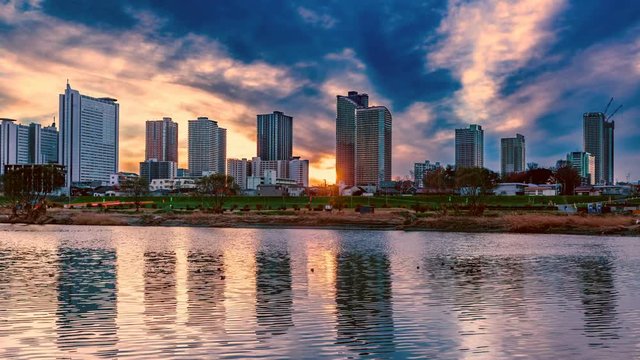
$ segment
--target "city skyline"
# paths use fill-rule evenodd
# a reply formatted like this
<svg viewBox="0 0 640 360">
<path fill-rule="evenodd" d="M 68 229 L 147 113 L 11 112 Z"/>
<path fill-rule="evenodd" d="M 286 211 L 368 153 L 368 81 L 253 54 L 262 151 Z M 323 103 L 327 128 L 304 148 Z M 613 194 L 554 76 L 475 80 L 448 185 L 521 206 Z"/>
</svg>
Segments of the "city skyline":
<svg viewBox="0 0 640 360">
<path fill-rule="evenodd" d="M 11 1 L 0 6 L 2 62 L 0 68 L 4 80 L 0 86 L 0 114 L 26 124 L 33 122 L 46 126 L 57 113 L 56 95 L 67 77 L 81 91 L 94 96 L 118 97 L 121 108 L 120 170 L 135 171 L 144 156 L 144 120 L 170 116 L 186 130 L 188 120 L 206 114 L 229 128 L 228 158 L 250 157 L 255 146 L 255 116 L 277 108 L 296 119 L 293 132 L 297 155 L 311 160 L 311 183 L 335 180 L 335 96 L 353 89 L 368 93 L 377 103 L 386 105 L 394 116 L 393 177 L 407 175 L 414 163 L 428 159 L 452 165 L 454 144 L 452 130 L 475 122 L 485 129 L 485 166 L 497 172 L 500 168 L 500 138 L 521 132 L 527 139 L 527 159 L 548 167 L 572 151 L 582 150 L 582 113 L 602 111 L 611 95 L 626 106 L 616 117 L 615 178 L 623 181 L 630 172 L 632 181 L 640 178 L 638 111 L 636 104 L 640 101 L 637 30 L 640 9 L 631 5 L 610 6 L 598 3 L 517 1 L 500 7 L 492 1 L 413 4 L 400 8 L 372 5 L 366 8 L 368 23 L 352 20 L 341 4 L 281 5 L 271 10 L 292 20 L 286 30 L 259 27 L 262 21 L 231 4 L 200 8 L 191 5 L 185 10 L 145 6 L 136 9 L 116 1 L 97 9 L 60 3 Z M 186 167 L 187 153 L 185 130 L 180 133 L 179 167 Z M 251 26 L 245 32 L 263 36 L 248 36 L 224 29 L 234 22 Z M 605 29 L 591 27 L 595 19 L 613 24 Z M 382 22 L 396 12 L 403 22 Z M 500 11 L 507 11 L 512 17 L 500 17 Z M 413 35 L 397 39 L 408 30 Z M 313 39 L 327 40 L 319 46 Z"/>
</svg>

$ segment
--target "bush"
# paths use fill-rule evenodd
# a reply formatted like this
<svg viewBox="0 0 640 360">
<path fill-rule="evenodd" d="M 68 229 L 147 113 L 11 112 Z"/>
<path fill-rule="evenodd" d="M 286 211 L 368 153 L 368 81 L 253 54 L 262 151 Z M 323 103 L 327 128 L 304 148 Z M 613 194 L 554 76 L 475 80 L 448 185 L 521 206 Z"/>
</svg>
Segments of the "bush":
<svg viewBox="0 0 640 360">
<path fill-rule="evenodd" d="M 249 205 L 244 205 L 245 206 L 241 209 L 243 212 L 247 212 L 251 210 L 250 209 Z"/>
<path fill-rule="evenodd" d="M 261 211 L 263 209 L 263 205 L 261 204 L 256 204 L 255 206 L 256 210 Z"/>
</svg>

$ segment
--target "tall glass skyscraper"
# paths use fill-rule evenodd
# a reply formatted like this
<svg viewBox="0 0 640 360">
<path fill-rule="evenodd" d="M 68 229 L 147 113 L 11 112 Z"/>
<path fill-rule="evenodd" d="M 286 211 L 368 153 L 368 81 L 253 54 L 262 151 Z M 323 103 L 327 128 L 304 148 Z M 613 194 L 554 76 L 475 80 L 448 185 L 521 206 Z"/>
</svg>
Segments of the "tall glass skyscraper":
<svg viewBox="0 0 640 360">
<path fill-rule="evenodd" d="M 362 186 L 374 185 L 379 187 L 381 182 L 391 180 L 392 162 L 392 117 L 390 112 L 385 106 L 373 106 L 375 107 L 360 108 L 356 109 L 356 126 L 355 130 L 356 134 L 355 149 L 355 185 Z"/>
<path fill-rule="evenodd" d="M 4 173 L 4 165 L 21 164 L 38 164 L 57 163 L 58 155 L 58 132 L 54 125 L 42 128 L 40 124 L 32 123 L 28 125 L 17 124 L 14 120 L 8 119 L 0 119 L 0 174 Z"/>
<path fill-rule="evenodd" d="M 119 105 L 116 99 L 106 97 L 98 98 L 82 95 L 67 84 L 65 93 L 59 95 L 59 116 L 60 122 L 59 145 L 59 162 L 66 167 L 67 175 L 67 182 L 66 186 L 69 190 L 74 182 L 109 182 L 110 175 L 118 172 L 119 148 Z"/>
<path fill-rule="evenodd" d="M 460 168 L 483 167 L 484 148 L 483 143 L 483 135 L 484 131 L 480 125 L 473 124 L 468 127 L 470 128 L 455 129 L 455 162 L 456 168 Z"/>
<path fill-rule="evenodd" d="M 336 184 L 343 183 L 348 186 L 355 185 L 355 168 L 356 134 L 356 109 L 368 107 L 369 101 L 368 94 L 360 94 L 356 91 L 349 91 L 347 96 L 337 95 L 336 103 L 337 108 L 336 125 Z"/>
<path fill-rule="evenodd" d="M 169 117 L 165 117 L 161 120 L 148 120 L 146 123 L 146 137 L 145 160 L 155 159 L 158 161 L 170 161 L 178 163 L 178 124 Z"/>
<path fill-rule="evenodd" d="M 595 158 L 595 180 L 596 184 L 613 184 L 614 180 L 614 121 L 607 121 L 604 113 L 600 112 L 583 113 L 583 133 L 584 151 L 592 154 Z"/>
<path fill-rule="evenodd" d="M 219 127 L 217 122 L 204 117 L 199 117 L 195 120 L 189 120 L 188 131 L 188 159 L 190 175 L 198 177 L 203 175 L 203 173 L 209 173 L 226 174 L 226 129 Z"/>
<path fill-rule="evenodd" d="M 275 111 L 271 114 L 265 114 L 257 115 L 257 156 L 266 161 L 273 160 L 284 160 L 289 161 L 292 156 L 293 132 L 292 127 L 293 121 L 293 117 L 286 115 L 279 111 Z"/>
<path fill-rule="evenodd" d="M 502 176 L 514 173 L 517 173 L 525 171 L 526 162 L 525 155 L 525 140 L 524 136 L 520 134 L 516 134 L 515 138 L 501 138 L 501 172 Z"/>
</svg>

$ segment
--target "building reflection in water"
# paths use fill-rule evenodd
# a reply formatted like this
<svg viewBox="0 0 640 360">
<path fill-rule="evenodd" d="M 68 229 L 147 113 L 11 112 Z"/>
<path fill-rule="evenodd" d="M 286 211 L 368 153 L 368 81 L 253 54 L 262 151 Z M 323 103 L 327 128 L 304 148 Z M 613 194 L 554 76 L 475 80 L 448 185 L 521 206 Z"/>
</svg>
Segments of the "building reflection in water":
<svg viewBox="0 0 640 360">
<path fill-rule="evenodd" d="M 581 301 L 584 313 L 584 332 L 587 337 L 593 337 L 602 340 L 611 340 L 619 338 L 618 330 L 620 329 L 617 319 L 617 299 L 618 295 L 614 283 L 614 267 L 612 259 L 607 256 L 591 256 L 577 258 L 578 274 L 580 289 Z M 590 346 L 604 346 L 602 342 L 594 341 L 590 341 Z"/>
<path fill-rule="evenodd" d="M 205 252 L 200 250 L 189 251 L 187 256 L 188 268 L 187 282 L 188 294 L 188 314 L 187 325 L 190 327 L 196 327 L 201 329 L 207 333 L 213 333 L 224 332 L 225 310 L 224 306 L 225 288 L 225 275 L 223 257 L 222 253 Z"/>
<path fill-rule="evenodd" d="M 361 356 L 378 355 L 395 352 L 394 339 L 394 326 L 392 312 L 392 297 L 390 267 L 390 261 L 386 252 L 377 250 L 359 251 L 356 247 L 349 249 L 349 243 L 342 243 L 343 249 L 337 257 L 336 296 L 337 318 L 337 345 L 344 345 Z"/>
<path fill-rule="evenodd" d="M 82 353 L 82 348 L 89 349 L 100 357 L 112 358 L 117 356 L 117 345 L 118 341 L 116 329 L 117 302 L 116 287 L 116 250 L 109 249 L 60 248 L 59 253 L 58 301 L 57 318 L 57 343 L 60 350 Z"/>
<path fill-rule="evenodd" d="M 290 327 L 293 326 L 292 315 L 292 308 L 293 304 L 292 289 L 291 262 L 290 255 L 287 250 L 275 251 L 261 250 L 256 253 L 256 318 L 258 327 L 255 334 L 260 338 L 285 334 Z"/>
<path fill-rule="evenodd" d="M 176 254 L 172 251 L 146 251 L 144 254 L 144 298 L 145 310 L 144 312 L 145 324 L 149 333 L 160 337 L 166 340 L 174 338 L 175 334 L 176 310 Z"/>
</svg>

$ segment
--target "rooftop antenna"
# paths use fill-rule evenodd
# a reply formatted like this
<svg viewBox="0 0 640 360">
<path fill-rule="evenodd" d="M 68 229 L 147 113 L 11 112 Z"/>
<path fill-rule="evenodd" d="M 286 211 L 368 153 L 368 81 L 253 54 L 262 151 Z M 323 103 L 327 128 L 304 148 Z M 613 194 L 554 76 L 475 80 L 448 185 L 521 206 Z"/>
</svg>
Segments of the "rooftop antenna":
<svg viewBox="0 0 640 360">
<path fill-rule="evenodd" d="M 55 118 L 55 114 L 53 117 L 53 122 L 52 127 L 55 127 L 56 125 Z"/>
</svg>

